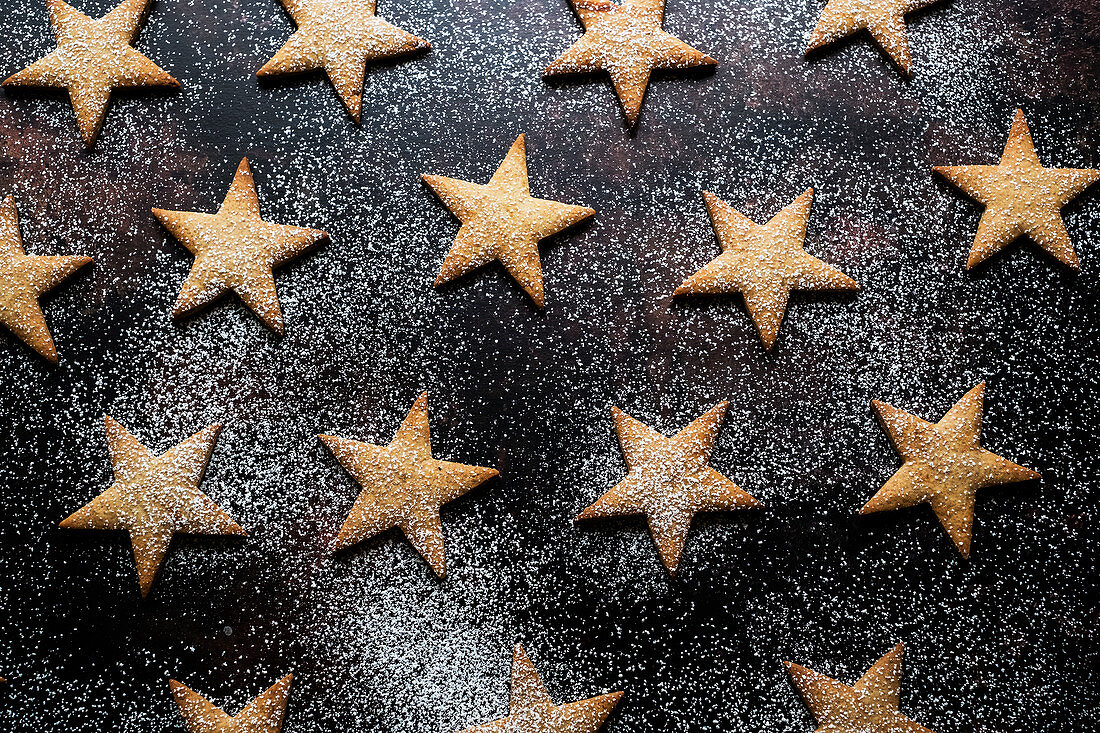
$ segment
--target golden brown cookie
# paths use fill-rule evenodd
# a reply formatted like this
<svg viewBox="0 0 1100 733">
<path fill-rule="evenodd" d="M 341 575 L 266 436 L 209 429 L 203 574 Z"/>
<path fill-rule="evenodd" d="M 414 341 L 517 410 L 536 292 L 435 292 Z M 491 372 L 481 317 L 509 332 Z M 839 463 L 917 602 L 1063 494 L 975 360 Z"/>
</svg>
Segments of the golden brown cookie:
<svg viewBox="0 0 1100 733">
<path fill-rule="evenodd" d="M 391 442 L 384 447 L 323 434 L 318 436 L 342 465 L 360 483 L 361 491 L 333 543 L 333 550 L 338 551 L 397 526 L 441 579 L 446 575 L 444 543 L 439 512 L 441 506 L 455 500 L 499 473 L 494 469 L 436 460 L 432 457 L 428 417 L 427 392 L 419 396 Z"/>
<path fill-rule="evenodd" d="M 4 80 L 2 86 L 65 88 L 68 92 L 85 146 L 92 146 L 101 128 L 113 89 L 143 87 L 178 87 L 179 83 L 145 56 L 132 47 L 143 21 L 150 0 L 124 0 L 100 20 L 90 18 L 61 0 L 46 0 L 51 25 L 58 48 L 30 66 Z"/>
<path fill-rule="evenodd" d="M 596 733 L 619 701 L 623 693 L 615 692 L 584 700 L 555 706 L 540 679 L 532 663 L 521 646 L 516 644 L 513 655 L 509 716 L 467 729 L 461 733 Z"/>
<path fill-rule="evenodd" d="M 758 225 L 711 193 L 704 191 L 703 195 L 722 253 L 676 288 L 675 295 L 741 293 L 766 349 L 772 348 L 785 312 L 790 293 L 796 290 L 858 290 L 860 285 L 839 270 L 805 252 L 804 243 L 813 194 L 813 188 L 807 190 L 764 225 Z"/>
<path fill-rule="evenodd" d="M 979 489 L 1040 478 L 1038 473 L 993 454 L 979 445 L 983 408 L 984 382 L 965 394 L 938 423 L 933 424 L 879 401 L 873 401 L 874 410 L 904 464 L 861 510 L 861 514 L 885 511 L 928 503 L 964 558 L 968 557 L 972 535 L 975 495 Z"/>
<path fill-rule="evenodd" d="M 50 334 L 38 300 L 39 296 L 53 289 L 78 269 L 92 261 L 91 257 L 75 256 L 27 256 L 23 249 L 14 197 L 9 194 L 0 205 L 0 322 L 19 338 L 49 361 L 56 364 L 58 359 L 55 345 Z"/>
<path fill-rule="evenodd" d="M 151 209 L 158 219 L 196 258 L 172 311 L 173 318 L 183 316 L 210 303 L 231 289 L 270 328 L 280 334 L 284 331 L 283 319 L 273 276 L 273 269 L 327 240 L 328 236 L 324 231 L 269 223 L 261 219 L 255 186 L 248 159 L 244 158 L 239 165 L 231 186 L 217 214 Z"/>
<path fill-rule="evenodd" d="M 696 513 L 762 507 L 761 503 L 708 465 L 728 403 L 723 401 L 695 420 L 670 439 L 613 407 L 612 417 L 628 467 L 628 475 L 577 516 L 574 521 L 644 514 L 664 565 L 672 575 L 676 573 L 692 519 Z"/>
<path fill-rule="evenodd" d="M 185 685 L 173 679 L 169 679 L 169 685 L 189 733 L 280 733 L 282 726 L 293 674 L 287 674 L 251 702 L 235 716 L 231 716 Z"/>
<path fill-rule="evenodd" d="M 125 530 L 130 534 L 142 596 L 147 595 L 174 534 L 181 533 L 212 535 L 246 535 L 245 531 L 198 488 L 221 426 L 217 424 L 210 425 L 159 456 L 153 454 L 122 426 L 109 416 L 105 416 L 106 436 L 115 479 L 108 489 L 59 524 L 65 529 Z"/>
<path fill-rule="evenodd" d="M 423 173 L 422 178 L 462 223 L 455 241 L 447 255 L 435 283 L 437 287 L 497 259 L 541 309 L 545 304 L 538 242 L 584 220 L 594 214 L 594 210 L 531 197 L 526 166 L 525 136 L 520 134 L 487 185 L 483 185 Z"/>
<path fill-rule="evenodd" d="M 609 74 L 630 127 L 636 125 L 652 70 L 659 69 L 679 69 L 717 65 L 716 60 L 689 46 L 663 30 L 664 0 L 625 0 L 620 6 L 605 0 L 570 0 L 584 27 L 584 35 L 543 71 L 546 77 L 604 71 Z"/>
<path fill-rule="evenodd" d="M 899 699 L 903 652 L 903 645 L 899 643 L 895 648 L 881 658 L 851 687 L 810 669 L 790 662 L 784 662 L 796 688 L 813 715 L 820 731 L 832 733 L 932 733 L 928 729 L 904 716 L 899 709 Z"/>
<path fill-rule="evenodd" d="M 808 54 L 865 29 L 907 76 L 912 74 L 910 53 L 904 16 L 942 0 L 828 0 L 809 42 L 806 52 Z"/>
<path fill-rule="evenodd" d="M 431 47 L 429 42 L 406 32 L 375 16 L 375 0 L 281 0 L 299 28 L 274 56 L 256 74 L 261 78 L 323 69 L 333 84 L 341 100 L 356 123 L 360 121 L 365 68 L 367 63 L 393 57 L 403 56 Z"/>
<path fill-rule="evenodd" d="M 1025 234 L 1052 256 L 1075 270 L 1079 269 L 1079 261 L 1061 216 L 1061 209 L 1085 189 L 1100 178 L 1100 170 L 1044 168 L 1040 163 L 1022 110 L 1017 109 L 999 165 L 939 166 L 933 168 L 965 193 L 985 206 L 968 259 L 967 268 L 972 268 Z"/>
</svg>

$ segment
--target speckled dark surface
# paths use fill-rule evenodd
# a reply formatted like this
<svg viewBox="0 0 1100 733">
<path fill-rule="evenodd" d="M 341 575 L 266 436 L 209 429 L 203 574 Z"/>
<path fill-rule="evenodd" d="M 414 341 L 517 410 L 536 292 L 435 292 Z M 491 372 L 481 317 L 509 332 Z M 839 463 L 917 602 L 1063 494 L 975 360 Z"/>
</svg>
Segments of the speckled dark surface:
<svg viewBox="0 0 1100 733">
<path fill-rule="evenodd" d="M 665 75 L 652 83 L 636 134 L 628 134 L 607 81 L 546 85 L 538 72 L 577 37 L 580 26 L 564 1 L 381 0 L 379 15 L 434 43 L 431 53 L 368 74 L 362 126 L 353 125 L 323 77 L 259 86 L 253 74 L 294 29 L 276 0 L 160 0 L 136 46 L 182 82 L 180 93 L 116 96 L 95 151 L 84 152 L 65 96 L 21 93 L 0 96 L 0 194 L 15 193 L 27 252 L 91 254 L 96 263 L 43 301 L 62 363 L 53 369 L 8 335 L 0 337 L 0 503 L 0 717 L 2 730 L 183 731 L 166 682 L 177 677 L 233 713 L 289 669 L 295 679 L 284 733 L 346 729 L 444 733 L 505 714 L 511 645 L 522 640 L 557 701 L 625 689 L 607 732 L 810 731 L 813 725 L 780 663 L 789 658 L 850 683 L 898 640 L 907 644 L 902 711 L 935 731 L 1094 731 L 1100 717 L 1096 425 L 1100 192 L 1093 188 L 1065 211 L 1083 270 L 1072 276 L 1026 242 L 972 274 L 963 270 L 980 209 L 930 173 L 932 164 L 995 163 L 1017 106 L 1025 109 L 1043 164 L 1100 168 L 1100 4 L 1083 0 L 947 1 L 909 19 L 916 76 L 907 82 L 864 36 L 808 61 L 800 53 L 822 4 L 819 0 L 671 2 L 664 27 L 720 61 L 714 75 Z M 202 488 L 251 532 L 243 541 L 177 540 L 147 601 L 141 602 L 126 537 L 62 532 L 55 524 L 110 483 L 102 414 L 108 412 L 160 452 L 214 420 L 225 424 Z M 668 580 L 641 521 L 574 527 L 570 518 L 625 473 L 607 409 L 613 404 L 669 434 L 722 398 L 732 402 L 712 464 L 766 504 L 765 511 L 697 519 L 676 581 Z M 498 468 L 503 476 L 443 510 L 450 576 L 441 583 L 407 544 L 392 534 L 332 558 L 326 551 L 357 488 L 314 437 L 319 431 L 386 443 L 420 390 L 429 389 L 436 456 Z M 963 562 L 926 508 L 861 520 L 854 514 L 899 464 L 869 409 L 874 397 L 935 420 L 979 380 L 988 382 L 984 445 L 1043 474 L 1043 481 L 979 496 L 972 559 Z M 177 324 L 167 315 L 192 260 L 158 225 L 149 207 L 214 211 L 244 154 L 251 158 L 266 219 L 328 230 L 332 242 L 277 273 L 288 335 L 277 339 L 234 299 Z M 718 251 L 699 193 L 704 187 L 761 222 L 811 185 L 817 189 L 807 248 L 863 283 L 854 298 L 796 297 L 771 355 L 765 353 L 736 298 L 671 302 L 673 287 Z M 591 224 L 543 246 L 548 308 L 539 313 L 496 265 L 437 292 L 430 286 L 458 225 L 417 178 L 422 171 L 485 182 L 519 132 L 526 132 L 533 194 L 597 209 Z M 54 47 L 39 0 L 10 0 L 0 5 L 0 75 L 16 71 Z M 106 13 L 110 0 L 88 0 L 85 12 Z"/>
</svg>

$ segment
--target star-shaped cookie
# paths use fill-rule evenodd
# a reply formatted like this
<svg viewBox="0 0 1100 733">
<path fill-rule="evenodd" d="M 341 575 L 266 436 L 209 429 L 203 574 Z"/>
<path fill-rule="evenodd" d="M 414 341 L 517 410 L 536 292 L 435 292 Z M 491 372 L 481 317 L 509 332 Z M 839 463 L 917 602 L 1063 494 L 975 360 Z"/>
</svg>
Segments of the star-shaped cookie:
<svg viewBox="0 0 1100 733">
<path fill-rule="evenodd" d="M 244 158 L 239 165 L 231 186 L 217 214 L 151 209 L 158 219 L 196 258 L 172 311 L 173 318 L 183 316 L 210 303 L 231 289 L 270 328 L 281 335 L 285 329 L 272 270 L 327 240 L 329 235 L 319 230 L 268 223 L 261 218 L 255 186 L 248 159 Z"/>
<path fill-rule="evenodd" d="M 1079 261 L 1061 216 L 1061 209 L 1085 189 L 1100 178 L 1100 170 L 1044 168 L 1040 162 L 1022 110 L 1017 109 L 999 165 L 939 166 L 933 168 L 962 191 L 985 206 L 966 266 L 971 269 L 1025 234 L 1052 256 L 1075 270 L 1079 269 Z"/>
<path fill-rule="evenodd" d="M 614 692 L 575 702 L 555 706 L 532 663 L 521 646 L 516 644 L 513 655 L 509 716 L 467 729 L 461 733 L 596 733 L 617 704 L 623 693 Z"/>
<path fill-rule="evenodd" d="M 132 47 L 143 21 L 149 0 L 124 0 L 100 20 L 90 18 L 61 0 L 46 0 L 51 25 L 58 48 L 30 66 L 4 80 L 3 86 L 65 88 L 68 92 L 85 147 L 92 146 L 102 126 L 112 90 L 122 88 L 149 87 L 178 87 L 179 83 L 145 56 Z"/>
<path fill-rule="evenodd" d="M 881 658 L 851 687 L 808 668 L 789 662 L 784 662 L 796 688 L 813 715 L 820 731 L 831 733 L 932 733 L 928 729 L 904 716 L 899 709 L 899 699 L 903 652 L 903 645 L 899 644 Z"/>
<path fill-rule="evenodd" d="M 8 195 L 0 206 L 0 322 L 29 346 L 52 363 L 57 363 L 58 359 L 55 345 L 50 334 L 38 300 L 39 296 L 51 290 L 80 268 L 93 260 L 89 257 L 77 256 L 29 256 L 25 254 L 19 228 L 18 215 L 13 196 Z"/>
<path fill-rule="evenodd" d="M 155 455 L 110 416 L 105 416 L 106 436 L 115 479 L 108 489 L 59 524 L 65 529 L 126 530 L 130 534 L 142 597 L 147 595 L 174 534 L 181 533 L 212 535 L 246 535 L 245 531 L 198 488 L 221 426 L 217 424 L 210 425 L 159 456 Z"/>
<path fill-rule="evenodd" d="M 410 54 L 431 47 L 429 42 L 406 32 L 375 16 L 375 0 L 281 0 L 299 28 L 280 49 L 256 74 L 261 78 L 313 71 L 323 69 L 333 84 L 338 95 L 355 122 L 360 122 L 365 69 L 367 63 Z"/>
<path fill-rule="evenodd" d="M 360 483 L 361 491 L 333 543 L 333 551 L 341 550 L 397 526 L 440 578 L 445 577 L 446 570 L 443 535 L 439 511 L 441 506 L 453 501 L 499 473 L 494 469 L 437 460 L 432 457 L 426 391 L 418 397 L 394 438 L 387 446 L 379 446 L 323 434 L 318 436 L 342 465 Z"/>
<path fill-rule="evenodd" d="M 169 679 L 169 685 L 189 733 L 280 733 L 282 725 L 293 674 L 287 674 L 251 702 L 235 716 L 230 716 L 207 699 L 174 679 Z"/>
<path fill-rule="evenodd" d="M 979 489 L 1040 478 L 1038 473 L 993 454 L 979 445 L 983 408 L 984 382 L 965 394 L 938 423 L 933 424 L 883 402 L 873 401 L 874 410 L 894 446 L 904 461 L 902 466 L 860 511 L 861 515 L 928 503 L 964 558 L 969 555 L 972 534 L 975 494 Z"/>
<path fill-rule="evenodd" d="M 652 71 L 659 69 L 679 69 L 717 65 L 716 60 L 689 46 L 663 30 L 664 0 L 625 0 L 620 6 L 605 0 L 570 0 L 584 27 L 584 35 L 545 69 L 544 76 L 572 75 L 606 71 L 610 76 L 629 126 L 633 127 L 637 122 Z"/>
<path fill-rule="evenodd" d="M 821 14 L 806 51 L 807 55 L 821 48 L 865 29 L 903 72 L 907 77 L 912 74 L 911 61 L 904 15 L 929 6 L 942 0 L 829 0 Z"/>
<path fill-rule="evenodd" d="M 805 252 L 804 243 L 813 194 L 811 187 L 764 225 L 758 225 L 711 193 L 704 191 L 703 195 L 722 253 L 676 288 L 675 295 L 741 293 L 766 349 L 772 349 L 791 292 L 797 290 L 858 290 L 860 285 L 835 267 Z"/>
<path fill-rule="evenodd" d="M 520 134 L 487 185 L 423 173 L 422 178 L 462 224 L 455 241 L 445 259 L 434 285 L 439 286 L 497 259 L 540 308 L 544 306 L 544 292 L 538 242 L 582 221 L 595 213 L 593 209 L 534 198 L 530 194 L 526 161 L 525 136 Z"/>
<path fill-rule="evenodd" d="M 762 507 L 761 503 L 707 464 L 729 402 L 722 402 L 699 417 L 670 439 L 615 408 L 611 410 L 615 428 L 628 466 L 628 475 L 577 516 L 574 521 L 644 514 L 663 563 L 673 576 L 677 571 L 691 522 L 696 513 Z"/>
</svg>

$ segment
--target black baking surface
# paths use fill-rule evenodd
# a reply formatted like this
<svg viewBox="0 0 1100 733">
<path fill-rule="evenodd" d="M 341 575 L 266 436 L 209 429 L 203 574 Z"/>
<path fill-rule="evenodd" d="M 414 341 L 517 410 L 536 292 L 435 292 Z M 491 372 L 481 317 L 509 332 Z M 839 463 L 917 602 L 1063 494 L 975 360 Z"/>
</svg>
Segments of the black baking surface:
<svg viewBox="0 0 1100 733">
<path fill-rule="evenodd" d="M 1100 2 L 954 0 L 909 17 L 915 76 L 906 81 L 864 34 L 806 61 L 801 54 L 822 0 L 668 2 L 665 29 L 720 61 L 714 74 L 663 75 L 652 82 L 636 133 L 628 133 L 607 79 L 547 84 L 539 72 L 578 37 L 581 27 L 565 0 L 380 0 L 378 15 L 433 43 L 430 53 L 368 72 L 360 127 L 352 122 L 323 76 L 259 85 L 254 75 L 295 27 L 276 0 L 160 0 L 151 10 L 136 47 L 181 81 L 179 92 L 116 95 L 94 151 L 85 153 L 65 94 L 0 94 L 0 195 L 15 194 L 27 253 L 92 255 L 96 262 L 42 301 L 61 359 L 53 368 L 8 334 L 1 336 L 0 582 L 0 729 L 183 731 L 166 680 L 179 679 L 233 713 L 289 670 L 295 674 L 284 732 L 358 730 L 447 733 L 506 714 L 511 646 L 522 641 L 556 702 L 625 690 L 607 732 L 808 731 L 814 726 L 780 662 L 792 659 L 850 684 L 898 641 L 906 644 L 901 710 L 934 731 L 1096 731 L 1100 710 L 1100 610 L 1097 605 L 1097 355 L 1100 186 L 1066 208 L 1066 223 L 1083 265 L 1076 276 L 1025 241 L 971 274 L 963 268 L 981 208 L 931 173 L 931 165 L 996 163 L 1016 107 L 1024 109 L 1045 166 L 1100 167 Z M 126 536 L 62 531 L 56 524 L 110 484 L 102 415 L 109 413 L 158 453 L 212 422 L 225 423 L 201 488 L 251 533 L 242 539 L 177 539 L 147 600 L 141 600 Z M 613 404 L 669 435 L 721 399 L 732 401 L 711 464 L 766 504 L 765 510 L 697 518 L 676 580 L 668 579 L 642 520 L 574 525 L 571 518 L 626 473 L 608 411 Z M 332 557 L 328 548 L 358 488 L 315 437 L 320 431 L 385 444 L 423 389 L 428 390 L 435 456 L 499 469 L 501 476 L 442 510 L 449 574 L 442 582 L 396 532 Z M 968 388 L 986 381 L 985 447 L 1042 473 L 1042 481 L 979 494 L 972 556 L 962 560 L 928 508 L 861 518 L 855 513 L 900 464 L 869 408 L 873 398 L 937 420 Z M 250 157 L 266 220 L 328 230 L 332 242 L 276 272 L 287 336 L 275 337 L 235 297 L 177 323 L 168 314 L 193 259 L 148 209 L 215 211 L 242 156 Z M 796 296 L 769 355 L 738 298 L 670 299 L 673 288 L 719 251 L 699 192 L 706 188 L 761 223 L 811 185 L 816 191 L 806 248 L 859 280 L 863 290 L 847 297 Z M 519 133 L 526 133 L 532 194 L 597 210 L 591 222 L 542 246 L 547 307 L 540 313 L 497 264 L 437 291 L 431 285 L 459 224 L 418 179 L 425 172 L 485 183 Z M 42 0 L 0 3 L 0 76 L 14 73 L 54 48 Z M 113 0 L 84 0 L 81 10 L 102 16 Z"/>
</svg>

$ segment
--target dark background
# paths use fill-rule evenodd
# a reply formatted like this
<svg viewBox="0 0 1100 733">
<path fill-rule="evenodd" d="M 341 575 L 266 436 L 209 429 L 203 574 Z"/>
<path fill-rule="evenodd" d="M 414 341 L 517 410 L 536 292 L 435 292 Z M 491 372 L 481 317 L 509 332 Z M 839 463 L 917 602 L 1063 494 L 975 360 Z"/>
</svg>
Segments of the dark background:
<svg viewBox="0 0 1100 733">
<path fill-rule="evenodd" d="M 1065 213 L 1083 268 L 1074 276 L 1025 241 L 974 274 L 963 269 L 981 209 L 931 174 L 931 165 L 996 163 L 1016 107 L 1024 108 L 1044 165 L 1100 168 L 1100 4 L 1083 0 L 955 0 L 909 17 L 915 76 L 907 82 L 864 35 L 807 62 L 800 53 L 823 4 L 820 0 L 670 2 L 665 29 L 720 60 L 715 74 L 666 76 L 652 82 L 636 134 L 627 133 L 608 81 L 547 85 L 539 71 L 579 36 L 580 26 L 564 0 L 381 0 L 379 15 L 434 43 L 430 54 L 368 74 L 361 127 L 353 124 L 323 77 L 259 86 L 254 75 L 294 28 L 275 0 L 160 0 L 136 46 L 182 82 L 179 93 L 116 96 L 94 152 L 84 152 L 65 95 L 0 94 L 0 194 L 15 193 L 27 252 L 89 254 L 96 263 L 42 301 L 62 360 L 52 368 L 7 334 L 0 338 L 0 503 L 0 675 L 0 729 L 182 731 L 166 680 L 177 677 L 233 713 L 288 670 L 296 672 L 285 732 L 347 729 L 445 733 L 506 714 L 511 645 L 523 641 L 557 702 L 625 689 L 609 732 L 802 731 L 813 727 L 780 662 L 789 658 L 850 683 L 899 640 L 907 646 L 902 711 L 935 731 L 1096 731 L 1100 707 L 1097 586 L 1096 315 L 1100 261 L 1100 189 L 1085 193 Z M 59 531 L 55 525 L 111 482 L 101 418 L 107 411 L 159 453 L 215 420 L 226 424 L 201 488 L 251 532 L 244 540 L 177 539 L 147 600 L 141 601 L 126 536 Z M 608 416 L 611 404 L 670 434 L 722 398 L 732 403 L 711 464 L 768 505 L 764 511 L 697 519 L 676 581 L 664 572 L 642 520 L 574 527 L 570 518 L 626 473 Z M 407 543 L 392 534 L 332 558 L 327 549 L 358 489 L 314 436 L 321 431 L 385 444 L 422 389 L 429 389 L 435 456 L 498 468 L 502 476 L 442 511 L 450 576 L 439 582 Z M 971 560 L 963 562 L 927 508 L 863 519 L 854 514 L 900 464 L 869 410 L 874 397 L 934 420 L 980 380 L 988 382 L 984 446 L 1043 473 L 1042 481 L 979 496 Z M 276 274 L 288 333 L 276 338 L 234 298 L 177 324 L 168 313 L 193 260 L 150 215 L 150 207 L 215 211 L 242 156 L 251 157 L 265 219 L 328 230 L 332 242 Z M 817 189 L 806 246 L 863 283 L 855 297 L 795 297 L 773 353 L 765 353 L 738 298 L 671 301 L 672 289 L 719 251 L 699 193 L 705 187 L 761 223 L 810 185 Z M 526 132 L 533 194 L 597 209 L 592 223 L 542 247 L 548 307 L 539 313 L 497 264 L 438 292 L 431 285 L 458 224 L 417 178 L 422 171 L 486 182 L 518 133 Z M 0 75 L 16 72 L 54 47 L 40 0 L 9 0 L 0 6 Z M 81 9 L 98 17 L 113 0 L 85 0 Z"/>
</svg>

